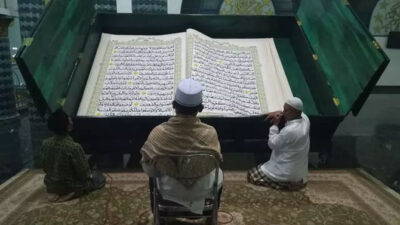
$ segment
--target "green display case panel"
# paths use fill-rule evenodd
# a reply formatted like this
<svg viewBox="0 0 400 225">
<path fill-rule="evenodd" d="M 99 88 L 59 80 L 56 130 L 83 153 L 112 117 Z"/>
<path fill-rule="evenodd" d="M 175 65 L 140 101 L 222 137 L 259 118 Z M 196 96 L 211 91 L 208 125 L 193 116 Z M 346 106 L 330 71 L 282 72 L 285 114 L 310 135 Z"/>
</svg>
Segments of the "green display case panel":
<svg viewBox="0 0 400 225">
<path fill-rule="evenodd" d="M 43 114 L 47 111 L 53 111 L 58 108 L 64 103 L 66 94 L 76 66 L 79 60 L 79 55 L 85 43 L 90 26 L 95 14 L 93 1 L 89 0 L 53 0 L 47 7 L 44 14 L 39 23 L 34 30 L 31 37 L 26 39 L 23 47 L 19 49 L 16 59 L 33 97 L 38 108 Z"/>
<path fill-rule="evenodd" d="M 347 0 L 303 0 L 300 4 L 297 14 L 298 23 L 300 24 L 313 50 L 316 59 L 321 67 L 327 82 L 333 93 L 332 99 L 337 107 L 340 114 L 346 114 L 351 110 L 357 114 L 372 88 L 376 83 L 388 62 L 388 58 L 371 35 L 360 21 L 351 8 Z"/>
</svg>

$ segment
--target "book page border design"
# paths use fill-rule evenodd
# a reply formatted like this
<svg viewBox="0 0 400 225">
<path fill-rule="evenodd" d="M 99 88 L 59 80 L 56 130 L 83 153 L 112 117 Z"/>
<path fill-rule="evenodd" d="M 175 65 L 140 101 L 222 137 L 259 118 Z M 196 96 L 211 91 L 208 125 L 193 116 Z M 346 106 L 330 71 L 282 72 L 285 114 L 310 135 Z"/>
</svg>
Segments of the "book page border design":
<svg viewBox="0 0 400 225">
<path fill-rule="evenodd" d="M 192 72 L 193 51 L 195 39 L 199 39 L 206 42 L 209 45 L 215 48 L 219 48 L 224 50 L 239 51 L 249 51 L 252 56 L 253 60 L 254 74 L 255 74 L 257 90 L 261 113 L 265 113 L 268 111 L 266 101 L 267 103 L 265 92 L 263 85 L 263 78 L 261 72 L 261 65 L 258 54 L 257 47 L 253 46 L 246 47 L 242 47 L 232 44 L 228 42 L 221 42 L 213 40 L 206 40 L 201 38 L 197 35 L 193 34 L 189 34 L 187 37 L 187 59 L 186 64 L 187 76 L 191 76 Z"/>
<path fill-rule="evenodd" d="M 147 38 L 142 37 L 129 41 L 119 41 L 113 40 L 108 42 L 106 52 L 105 52 L 99 76 L 97 80 L 87 113 L 89 115 L 100 116 L 102 115 L 96 115 L 100 98 L 102 92 L 104 80 L 107 73 L 108 66 L 111 60 L 112 52 L 116 45 L 122 45 L 145 46 L 152 46 L 150 47 L 165 45 L 174 45 L 175 62 L 174 75 L 174 88 L 176 87 L 181 78 L 181 68 L 182 58 L 181 54 L 182 42 L 181 38 L 176 38 L 172 40 L 168 41 L 163 40 L 154 38 Z M 173 99 L 173 96 L 170 97 Z"/>
<path fill-rule="evenodd" d="M 104 54 L 103 62 L 100 63 L 101 67 L 98 78 L 97 78 L 96 82 L 91 99 L 90 100 L 89 106 L 87 111 L 87 115 L 91 115 L 96 116 L 95 114 L 97 110 L 99 100 L 102 90 L 104 79 L 105 76 L 107 71 L 109 62 L 111 58 L 112 49 L 114 48 L 111 41 L 108 41 L 105 53 Z M 106 65 L 107 62 L 107 67 Z"/>
</svg>

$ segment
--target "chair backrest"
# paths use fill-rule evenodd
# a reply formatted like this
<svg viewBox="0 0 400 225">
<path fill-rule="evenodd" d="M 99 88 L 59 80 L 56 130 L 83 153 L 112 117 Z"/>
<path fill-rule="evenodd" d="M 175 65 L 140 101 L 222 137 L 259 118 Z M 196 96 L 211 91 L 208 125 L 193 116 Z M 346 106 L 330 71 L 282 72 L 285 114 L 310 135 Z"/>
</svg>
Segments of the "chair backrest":
<svg viewBox="0 0 400 225">
<path fill-rule="evenodd" d="M 157 163 L 156 167 L 158 171 L 162 174 L 163 167 L 168 167 L 168 169 L 175 168 L 176 175 L 180 178 L 189 178 L 187 179 L 195 178 L 190 174 L 193 174 L 193 171 L 200 171 L 205 168 L 214 168 L 209 171 L 210 172 L 215 169 L 213 185 L 212 192 L 212 199 L 214 200 L 212 206 L 212 224 L 216 224 L 217 222 L 218 196 L 218 184 L 219 174 L 220 162 L 214 155 L 205 153 L 196 153 L 192 154 L 172 154 L 163 156 L 157 159 Z M 153 190 L 154 220 L 155 218 L 154 224 L 159 224 L 159 201 L 157 193 L 158 185 L 157 179 L 154 179 L 153 186 Z"/>
</svg>

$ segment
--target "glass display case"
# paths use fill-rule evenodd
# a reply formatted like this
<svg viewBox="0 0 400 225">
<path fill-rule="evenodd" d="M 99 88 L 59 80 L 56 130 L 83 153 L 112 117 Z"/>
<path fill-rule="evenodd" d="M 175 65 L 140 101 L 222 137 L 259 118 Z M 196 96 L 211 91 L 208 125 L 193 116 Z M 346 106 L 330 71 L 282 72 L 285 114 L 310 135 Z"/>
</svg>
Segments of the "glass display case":
<svg viewBox="0 0 400 225">
<path fill-rule="evenodd" d="M 300 97 L 304 103 L 305 113 L 311 118 L 311 151 L 329 151 L 332 136 L 340 122 L 351 112 L 357 114 L 387 65 L 389 60 L 365 27 L 360 22 L 346 1 L 338 0 L 310 0 L 298 2 L 296 14 L 290 15 L 252 16 L 217 15 L 150 15 L 103 13 L 96 14 L 92 1 L 71 0 L 67 1 L 53 0 L 48 6 L 40 22 L 34 31 L 32 36 L 18 52 L 16 59 L 23 76 L 39 110 L 43 113 L 50 112 L 60 107 L 74 116 L 75 124 L 74 136 L 88 152 L 138 152 L 149 133 L 154 126 L 168 119 L 168 117 L 134 116 L 101 118 L 76 116 L 100 39 L 101 33 L 141 35 L 155 35 L 182 32 L 189 28 L 195 29 L 213 38 L 274 38 L 278 53 L 294 96 Z M 229 118 L 213 116 L 201 119 L 216 128 L 220 137 L 222 148 L 227 151 L 257 151 L 266 149 L 267 128 L 268 124 L 261 122 L 265 119 L 261 116 Z"/>
</svg>

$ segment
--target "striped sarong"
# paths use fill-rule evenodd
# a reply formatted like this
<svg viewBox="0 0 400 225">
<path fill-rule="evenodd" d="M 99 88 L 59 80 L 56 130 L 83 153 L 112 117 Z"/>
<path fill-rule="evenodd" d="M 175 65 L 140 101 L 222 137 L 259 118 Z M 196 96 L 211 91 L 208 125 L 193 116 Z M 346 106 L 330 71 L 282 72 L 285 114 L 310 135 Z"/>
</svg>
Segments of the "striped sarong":
<svg viewBox="0 0 400 225">
<path fill-rule="evenodd" d="M 287 182 L 275 181 L 270 178 L 264 174 L 264 173 L 261 169 L 262 164 L 261 164 L 247 171 L 247 181 L 252 184 L 260 186 L 264 186 L 269 187 L 275 189 L 289 191 L 297 191 L 305 187 L 307 185 L 302 180 L 298 182 Z"/>
</svg>

